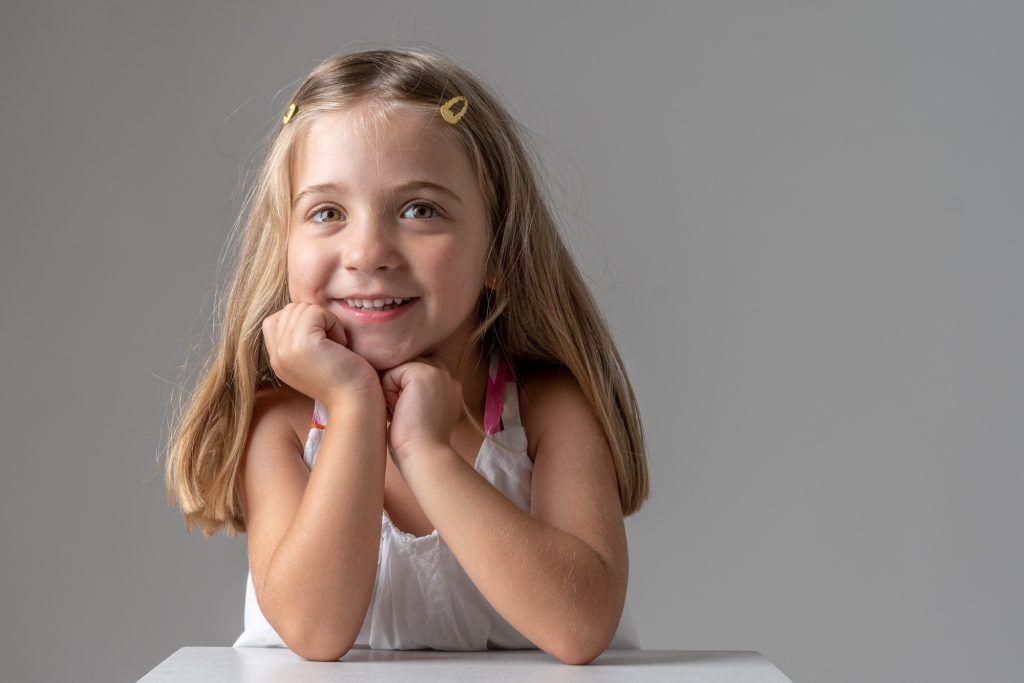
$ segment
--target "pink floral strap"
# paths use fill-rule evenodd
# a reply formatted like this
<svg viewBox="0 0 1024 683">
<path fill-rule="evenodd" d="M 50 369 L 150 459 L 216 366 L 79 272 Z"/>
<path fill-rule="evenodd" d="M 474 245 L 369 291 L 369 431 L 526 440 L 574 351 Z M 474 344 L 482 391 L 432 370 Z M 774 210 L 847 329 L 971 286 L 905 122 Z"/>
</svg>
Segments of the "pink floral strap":
<svg viewBox="0 0 1024 683">
<path fill-rule="evenodd" d="M 515 383 L 514 371 L 503 354 L 495 353 L 491 358 L 485 402 L 485 412 L 484 421 L 485 433 L 489 435 L 502 431 L 506 426 L 502 421 L 505 396 L 506 383 Z"/>
</svg>

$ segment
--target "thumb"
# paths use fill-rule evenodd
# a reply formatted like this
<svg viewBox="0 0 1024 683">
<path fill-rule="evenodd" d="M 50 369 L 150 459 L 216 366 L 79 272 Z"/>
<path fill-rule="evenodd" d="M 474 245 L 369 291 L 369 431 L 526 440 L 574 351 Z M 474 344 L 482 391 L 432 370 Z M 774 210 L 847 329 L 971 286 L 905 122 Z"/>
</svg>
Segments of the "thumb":
<svg viewBox="0 0 1024 683">
<path fill-rule="evenodd" d="M 393 410 L 397 402 L 403 388 L 403 383 L 407 368 L 407 363 L 384 371 L 380 376 L 382 388 L 388 407 Z"/>
<path fill-rule="evenodd" d="M 325 336 L 330 340 L 347 347 L 347 336 L 343 328 L 339 319 L 332 313 L 324 308 L 323 313 Z"/>
</svg>

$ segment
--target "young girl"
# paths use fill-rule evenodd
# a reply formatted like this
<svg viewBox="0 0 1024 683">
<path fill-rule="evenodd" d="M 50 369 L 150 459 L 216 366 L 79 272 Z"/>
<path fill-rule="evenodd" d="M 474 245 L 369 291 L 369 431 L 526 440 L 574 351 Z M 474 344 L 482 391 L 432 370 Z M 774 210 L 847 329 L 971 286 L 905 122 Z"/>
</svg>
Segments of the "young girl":
<svg viewBox="0 0 1024 683">
<path fill-rule="evenodd" d="M 607 648 L 639 648 L 625 600 L 629 562 L 623 518 L 639 509 L 649 493 L 643 431 L 632 388 L 605 321 L 562 242 L 512 118 L 477 78 L 439 54 L 416 50 L 373 50 L 337 56 L 319 64 L 298 88 L 273 136 L 247 206 L 249 213 L 219 341 L 174 430 L 165 471 L 169 502 L 179 504 L 189 531 L 201 523 L 205 534 L 247 532 L 249 557 L 244 630 L 234 646 L 286 646 L 304 658 L 327 661 L 341 658 L 350 648 L 476 650 L 492 648 L 540 648 L 566 663 L 588 663 Z"/>
</svg>

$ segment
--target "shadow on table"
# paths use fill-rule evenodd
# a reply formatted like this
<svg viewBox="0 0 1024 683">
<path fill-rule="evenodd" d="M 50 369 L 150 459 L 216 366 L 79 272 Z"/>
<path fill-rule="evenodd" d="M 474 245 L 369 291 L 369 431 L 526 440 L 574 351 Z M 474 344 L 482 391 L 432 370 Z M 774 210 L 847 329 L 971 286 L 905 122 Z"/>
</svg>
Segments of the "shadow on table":
<svg viewBox="0 0 1024 683">
<path fill-rule="evenodd" d="M 734 662 L 737 654 L 747 654 L 757 657 L 762 655 L 752 651 L 668 651 L 606 650 L 603 654 L 588 665 L 592 667 L 657 665 L 662 664 L 724 662 Z"/>
</svg>

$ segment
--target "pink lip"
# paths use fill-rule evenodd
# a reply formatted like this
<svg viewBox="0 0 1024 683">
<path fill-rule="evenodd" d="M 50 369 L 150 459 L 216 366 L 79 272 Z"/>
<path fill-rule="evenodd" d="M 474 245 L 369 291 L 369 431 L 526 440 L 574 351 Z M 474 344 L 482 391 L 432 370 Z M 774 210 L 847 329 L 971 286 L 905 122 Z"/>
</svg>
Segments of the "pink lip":
<svg viewBox="0 0 1024 683">
<path fill-rule="evenodd" d="M 376 323 L 392 321 L 402 316 L 420 300 L 418 297 L 397 308 L 386 311 L 373 311 L 355 308 L 350 306 L 343 300 L 338 300 L 338 302 L 345 313 L 349 318 L 355 321 L 365 323 Z M 361 297 L 350 297 L 353 298 L 363 298 Z"/>
</svg>

